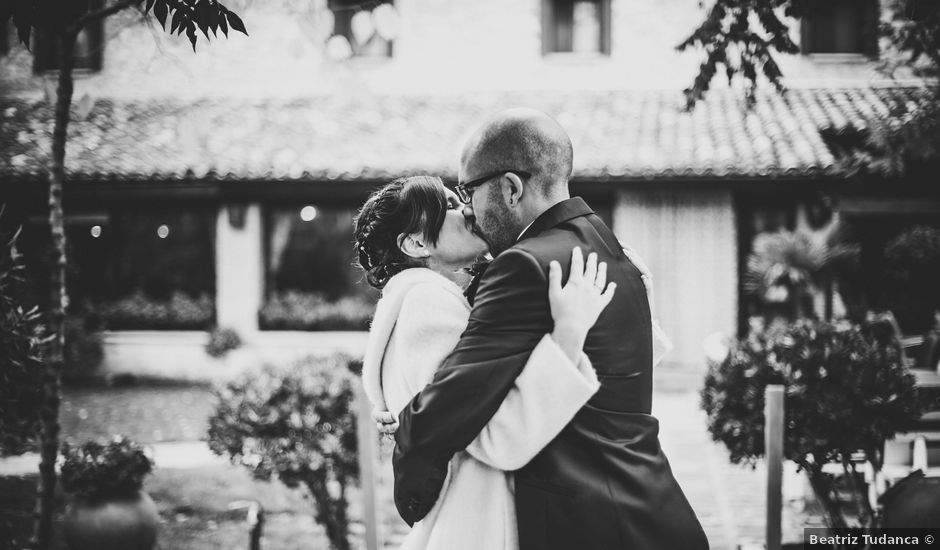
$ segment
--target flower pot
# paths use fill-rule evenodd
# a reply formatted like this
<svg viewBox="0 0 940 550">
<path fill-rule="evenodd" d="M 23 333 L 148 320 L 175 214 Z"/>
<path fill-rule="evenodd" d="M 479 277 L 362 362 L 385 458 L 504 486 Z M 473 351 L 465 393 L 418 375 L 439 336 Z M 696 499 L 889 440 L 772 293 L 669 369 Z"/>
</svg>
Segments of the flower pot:
<svg viewBox="0 0 940 550">
<path fill-rule="evenodd" d="M 155 504 L 148 494 L 141 490 L 128 495 L 93 498 L 75 498 L 67 510 L 64 527 L 66 541 L 70 550 L 153 550 L 156 541 L 159 519 Z"/>
</svg>

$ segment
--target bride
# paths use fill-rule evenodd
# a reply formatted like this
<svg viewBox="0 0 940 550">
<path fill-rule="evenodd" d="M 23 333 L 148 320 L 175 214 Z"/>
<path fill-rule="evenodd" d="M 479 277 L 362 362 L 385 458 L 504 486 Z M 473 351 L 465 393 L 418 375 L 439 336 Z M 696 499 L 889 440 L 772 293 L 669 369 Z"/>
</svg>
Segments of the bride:
<svg viewBox="0 0 940 550">
<path fill-rule="evenodd" d="M 369 334 L 362 374 L 365 391 L 376 412 L 395 417 L 432 378 L 436 370 L 454 348 L 469 319 L 470 306 L 462 291 L 471 279 L 466 268 L 487 252 L 487 244 L 474 233 L 457 196 L 436 177 L 416 176 L 393 181 L 371 195 L 357 216 L 355 232 L 358 258 L 370 284 L 383 290 Z M 405 550 L 518 549 L 512 471 L 524 466 L 563 429 L 600 386 L 592 367 L 581 349 L 587 334 L 614 294 L 615 284 L 606 285 L 606 266 L 591 253 L 585 261 L 579 248 L 573 251 L 570 279 L 563 286 L 561 267 L 555 262 L 550 266 L 548 294 L 554 325 L 553 333 L 545 334 L 530 356 L 525 368 L 494 417 L 468 448 L 451 459 L 447 480 L 436 503 L 426 518 L 416 524 L 401 547 Z"/>
</svg>

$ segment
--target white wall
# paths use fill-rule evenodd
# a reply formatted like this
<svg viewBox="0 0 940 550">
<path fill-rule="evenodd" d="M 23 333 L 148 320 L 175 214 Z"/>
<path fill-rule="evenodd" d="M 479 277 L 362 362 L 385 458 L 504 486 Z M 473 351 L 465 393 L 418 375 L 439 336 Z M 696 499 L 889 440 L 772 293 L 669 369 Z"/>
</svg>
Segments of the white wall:
<svg viewBox="0 0 940 550">
<path fill-rule="evenodd" d="M 702 339 L 718 330 L 733 336 L 737 325 L 737 234 L 732 195 L 728 190 L 699 190 L 664 191 L 653 189 L 620 191 L 614 210 L 613 229 L 623 243 L 636 249 L 648 264 L 653 274 L 655 290 L 654 314 L 677 347 L 665 361 L 705 369 Z"/>
</svg>

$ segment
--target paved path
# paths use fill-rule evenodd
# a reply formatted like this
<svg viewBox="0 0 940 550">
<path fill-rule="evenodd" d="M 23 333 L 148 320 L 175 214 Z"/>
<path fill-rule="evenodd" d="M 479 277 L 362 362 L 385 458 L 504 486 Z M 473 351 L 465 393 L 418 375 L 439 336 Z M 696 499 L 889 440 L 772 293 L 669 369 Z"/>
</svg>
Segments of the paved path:
<svg viewBox="0 0 940 550">
<path fill-rule="evenodd" d="M 765 491 L 764 469 L 759 465 L 757 469 L 729 464 L 727 452 L 721 446 L 711 441 L 705 429 L 705 415 L 699 408 L 697 394 L 689 392 L 676 393 L 657 393 L 654 399 L 654 413 L 661 421 L 661 441 L 677 478 L 704 526 L 713 550 L 736 550 L 739 544 L 762 540 L 764 535 Z M 226 460 L 211 453 L 204 441 L 156 443 L 150 445 L 156 465 L 161 468 L 195 468 L 214 465 L 228 465 Z M 408 530 L 398 517 L 391 500 L 390 465 L 386 459 L 381 468 L 382 475 L 377 493 L 384 497 L 380 503 L 381 533 L 388 548 L 394 548 Z M 22 475 L 37 472 L 38 455 L 26 455 L 19 457 L 0 459 L 0 475 Z M 803 518 L 793 506 L 784 506 L 784 541 L 800 540 Z M 785 487 L 785 495 L 798 496 L 801 488 L 795 475 Z"/>
</svg>

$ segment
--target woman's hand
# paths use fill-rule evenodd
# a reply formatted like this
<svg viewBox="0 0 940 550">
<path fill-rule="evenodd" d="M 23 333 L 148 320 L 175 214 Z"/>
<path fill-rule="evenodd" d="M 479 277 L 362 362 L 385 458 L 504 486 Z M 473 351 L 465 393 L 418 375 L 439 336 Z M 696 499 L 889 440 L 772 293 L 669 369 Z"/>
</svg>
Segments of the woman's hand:
<svg viewBox="0 0 940 550">
<path fill-rule="evenodd" d="M 562 287 L 562 270 L 558 261 L 551 261 L 549 268 L 549 299 L 551 311 L 555 326 L 551 336 L 573 362 L 577 364 L 588 332 L 597 320 L 600 314 L 610 302 L 616 288 L 616 283 L 607 284 L 607 264 L 603 262 L 598 263 L 596 253 L 591 253 L 585 262 L 580 247 L 575 247 L 572 252 L 571 267 L 567 283 Z"/>
<path fill-rule="evenodd" d="M 394 414 L 388 411 L 373 409 L 372 414 L 372 418 L 376 425 L 377 430 L 381 435 L 386 436 L 393 437 L 398 427 L 398 421 Z"/>
</svg>

